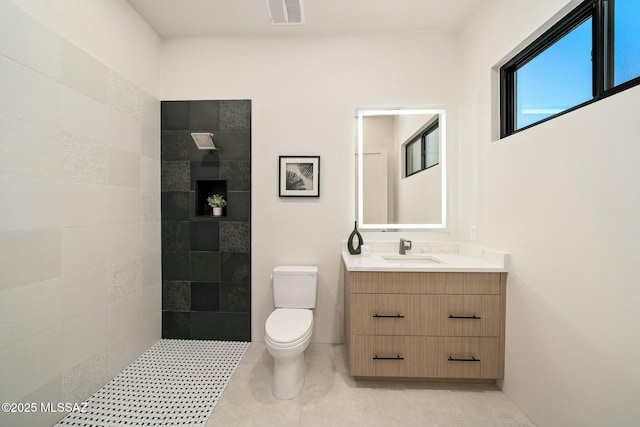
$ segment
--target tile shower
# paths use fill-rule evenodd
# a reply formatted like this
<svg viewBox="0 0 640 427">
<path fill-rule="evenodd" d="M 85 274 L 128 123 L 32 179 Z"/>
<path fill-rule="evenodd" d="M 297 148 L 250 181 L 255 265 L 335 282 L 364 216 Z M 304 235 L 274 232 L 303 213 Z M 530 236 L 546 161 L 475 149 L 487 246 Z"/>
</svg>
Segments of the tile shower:
<svg viewBox="0 0 640 427">
<path fill-rule="evenodd" d="M 251 243 L 250 239 L 251 195 L 251 100 L 208 100 L 204 101 L 163 101 L 161 105 L 161 191 L 162 261 L 162 338 L 236 340 L 250 341 L 250 287 Z M 212 132 L 217 150 L 212 151 L 198 150 L 191 137 L 191 132 Z M 223 194 L 228 203 L 221 217 L 213 217 L 205 197 L 215 193 Z"/>
</svg>

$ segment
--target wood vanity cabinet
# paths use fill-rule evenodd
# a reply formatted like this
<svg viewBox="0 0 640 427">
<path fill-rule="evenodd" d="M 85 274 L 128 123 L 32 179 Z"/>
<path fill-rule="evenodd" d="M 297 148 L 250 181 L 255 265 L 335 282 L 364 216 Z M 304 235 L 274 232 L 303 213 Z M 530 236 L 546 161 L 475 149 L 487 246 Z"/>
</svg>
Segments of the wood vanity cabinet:
<svg viewBox="0 0 640 427">
<path fill-rule="evenodd" d="M 504 349 L 506 273 L 460 272 L 395 272 L 349 271 L 345 270 L 345 338 L 349 355 L 350 375 L 357 377 L 399 377 L 477 379 L 498 379 L 504 376 Z"/>
</svg>

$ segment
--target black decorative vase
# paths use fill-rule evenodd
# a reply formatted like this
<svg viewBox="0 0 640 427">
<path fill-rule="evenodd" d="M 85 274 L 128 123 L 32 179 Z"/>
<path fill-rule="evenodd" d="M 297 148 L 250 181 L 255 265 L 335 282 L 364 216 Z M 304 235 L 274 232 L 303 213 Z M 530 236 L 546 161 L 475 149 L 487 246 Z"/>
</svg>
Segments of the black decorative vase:
<svg viewBox="0 0 640 427">
<path fill-rule="evenodd" d="M 354 229 L 350 235 L 347 244 L 349 253 L 353 255 L 361 254 L 361 248 L 363 241 L 361 234 L 357 231 L 357 220 L 354 224 Z M 357 242 L 353 243 L 357 240 Z"/>
</svg>

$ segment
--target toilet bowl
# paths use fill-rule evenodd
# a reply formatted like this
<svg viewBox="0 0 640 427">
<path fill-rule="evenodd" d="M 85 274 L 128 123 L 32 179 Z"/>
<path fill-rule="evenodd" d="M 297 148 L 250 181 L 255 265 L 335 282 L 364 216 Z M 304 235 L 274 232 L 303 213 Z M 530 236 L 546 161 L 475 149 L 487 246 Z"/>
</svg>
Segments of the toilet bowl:
<svg viewBox="0 0 640 427">
<path fill-rule="evenodd" d="M 304 353 L 311 340 L 313 325 L 313 315 L 310 309 L 275 309 L 268 318 L 265 325 L 265 342 L 267 351 L 274 358 L 273 393 L 277 398 L 285 400 L 295 397 L 303 387 L 305 366 Z"/>
<path fill-rule="evenodd" d="M 265 345 L 268 352 L 274 359 L 273 384 L 273 394 L 280 399 L 291 399 L 299 393 L 304 383 L 305 370 L 304 353 L 311 340 L 314 322 L 312 309 L 316 306 L 317 266 L 283 266 L 274 268 L 272 275 L 275 309 L 268 317 L 265 323 Z"/>
</svg>

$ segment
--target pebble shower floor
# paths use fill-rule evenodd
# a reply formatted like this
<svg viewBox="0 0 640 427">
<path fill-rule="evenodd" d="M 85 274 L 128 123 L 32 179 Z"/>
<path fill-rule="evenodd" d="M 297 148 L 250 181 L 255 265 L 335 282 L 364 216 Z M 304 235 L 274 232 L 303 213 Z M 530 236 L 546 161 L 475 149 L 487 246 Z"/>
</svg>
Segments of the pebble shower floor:
<svg viewBox="0 0 640 427">
<path fill-rule="evenodd" d="M 150 348 L 135 361 L 87 400 L 86 413 L 71 413 L 53 427 L 78 426 L 86 427 L 137 426 L 202 426 L 206 423 L 231 376 L 247 348 L 248 342 L 178 340 L 162 339 Z"/>
</svg>

